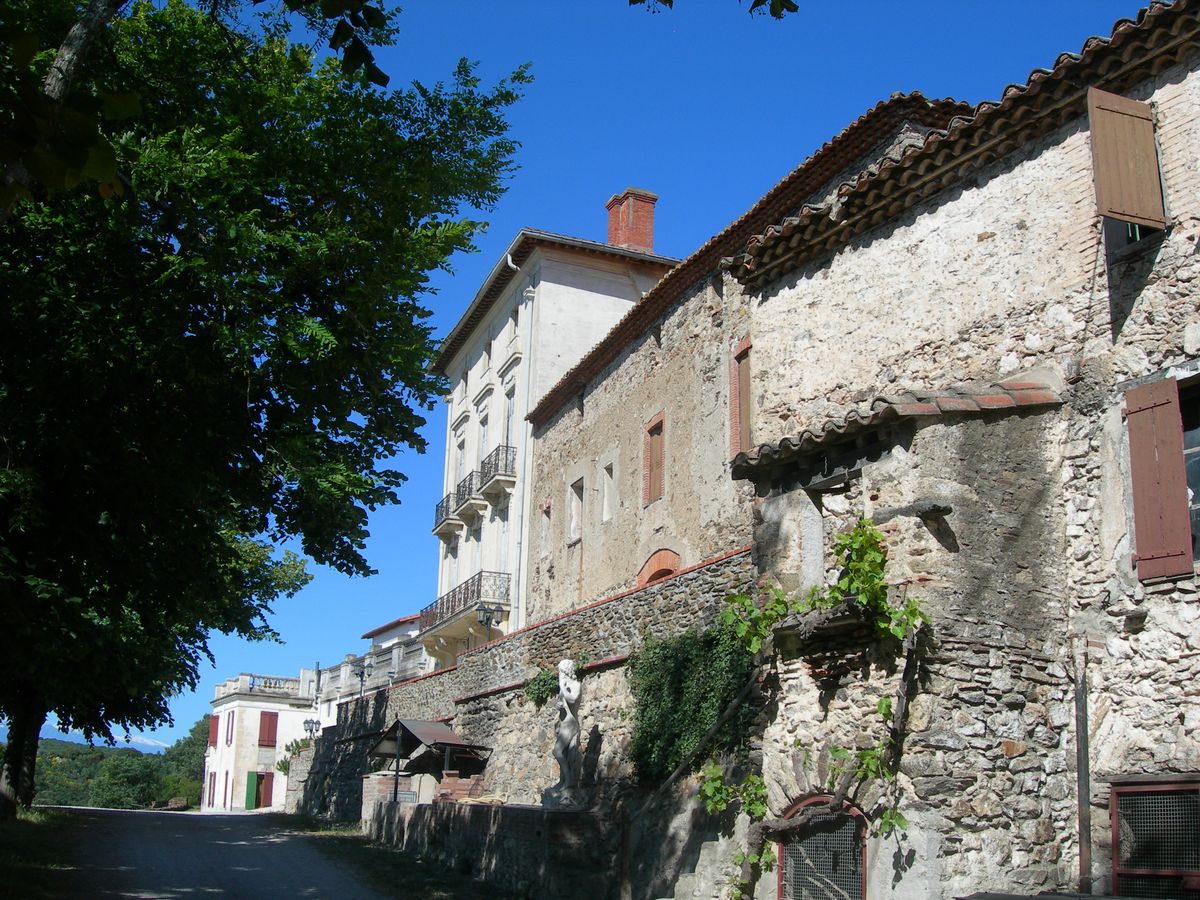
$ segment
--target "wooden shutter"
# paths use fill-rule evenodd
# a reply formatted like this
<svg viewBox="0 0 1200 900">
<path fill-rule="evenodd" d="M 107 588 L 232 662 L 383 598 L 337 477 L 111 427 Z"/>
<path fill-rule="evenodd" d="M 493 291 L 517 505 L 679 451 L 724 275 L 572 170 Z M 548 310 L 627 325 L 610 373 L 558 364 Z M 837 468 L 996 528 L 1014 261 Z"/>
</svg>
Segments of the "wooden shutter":
<svg viewBox="0 0 1200 900">
<path fill-rule="evenodd" d="M 210 746 L 214 747 L 218 744 L 219 722 L 219 715 L 215 714 L 210 714 L 208 742 Z"/>
<path fill-rule="evenodd" d="M 663 423 L 660 421 L 649 429 L 649 456 L 648 465 L 649 475 L 648 500 L 652 502 L 663 496 Z"/>
<path fill-rule="evenodd" d="M 1129 390 L 1125 395 L 1130 451 L 1130 465 L 1133 496 L 1136 561 L 1139 579 L 1143 580 L 1191 574 L 1193 570 L 1190 521 L 1183 451 L 1182 422 L 1177 383 L 1171 377 Z"/>
<path fill-rule="evenodd" d="M 273 772 L 267 772 L 260 776 L 262 780 L 261 789 L 261 806 L 270 808 L 273 804 Z"/>
<path fill-rule="evenodd" d="M 1104 216 L 1145 226 L 1165 229 L 1166 221 L 1154 132 L 1153 110 L 1150 105 L 1090 87 L 1088 94 L 1088 106 L 1095 188 L 1099 213 Z"/>
<path fill-rule="evenodd" d="M 257 808 L 257 802 L 259 781 L 260 775 L 255 772 L 249 772 L 247 776 L 245 800 L 245 810 L 252 810 Z"/>
<path fill-rule="evenodd" d="M 277 743 L 277 735 L 278 713 L 273 711 L 260 711 L 259 736 L 258 743 L 260 747 L 275 747 Z"/>
</svg>

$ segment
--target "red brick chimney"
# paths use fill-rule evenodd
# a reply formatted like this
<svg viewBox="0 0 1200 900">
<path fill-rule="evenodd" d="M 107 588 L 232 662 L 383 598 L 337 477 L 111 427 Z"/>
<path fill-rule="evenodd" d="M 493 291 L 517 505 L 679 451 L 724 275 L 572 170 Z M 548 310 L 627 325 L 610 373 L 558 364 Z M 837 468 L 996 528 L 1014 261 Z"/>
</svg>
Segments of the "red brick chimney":
<svg viewBox="0 0 1200 900">
<path fill-rule="evenodd" d="M 608 244 L 615 246 L 649 253 L 653 253 L 654 208 L 658 198 L 656 194 L 637 188 L 629 187 L 622 194 L 612 196 L 607 204 L 608 214 Z"/>
</svg>

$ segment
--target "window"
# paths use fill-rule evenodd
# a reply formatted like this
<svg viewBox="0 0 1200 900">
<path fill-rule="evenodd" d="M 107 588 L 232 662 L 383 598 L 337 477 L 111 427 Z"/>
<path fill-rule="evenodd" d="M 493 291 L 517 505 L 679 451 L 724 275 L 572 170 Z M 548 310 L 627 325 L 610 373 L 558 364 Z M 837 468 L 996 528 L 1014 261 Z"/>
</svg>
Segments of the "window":
<svg viewBox="0 0 1200 900">
<path fill-rule="evenodd" d="M 502 504 L 495 513 L 498 525 L 497 570 L 501 572 L 508 572 L 509 514 L 509 506 L 506 498 Z"/>
<path fill-rule="evenodd" d="M 601 482 L 601 513 L 602 521 L 608 521 L 612 516 L 612 509 L 615 499 L 614 464 L 610 463 L 603 467 Z"/>
<path fill-rule="evenodd" d="M 791 833 L 777 846 L 778 896 L 781 900 L 805 900 L 834 897 L 844 900 L 862 900 L 866 897 L 865 850 L 865 820 L 855 809 L 816 813 L 805 827 Z M 792 818 L 806 806 L 819 802 L 828 802 L 829 797 L 815 797 L 797 804 L 785 817 Z"/>
<path fill-rule="evenodd" d="M 215 771 L 208 774 L 208 798 L 207 805 L 211 808 L 215 807 L 215 797 L 216 775 Z"/>
<path fill-rule="evenodd" d="M 233 739 L 234 711 L 230 710 L 227 714 L 225 743 L 227 747 L 233 743 Z"/>
<path fill-rule="evenodd" d="M 1129 438 L 1130 468 L 1133 496 L 1135 554 L 1138 576 L 1142 581 L 1192 574 L 1199 549 L 1200 519 L 1197 508 L 1200 491 L 1200 393 L 1193 389 L 1180 390 L 1174 378 L 1165 378 L 1131 389 L 1126 393 L 1125 408 Z"/>
<path fill-rule="evenodd" d="M 575 542 L 581 539 L 583 507 L 584 483 L 583 479 L 579 479 L 571 485 L 568 498 L 569 504 L 569 525 L 568 538 L 571 543 Z"/>
<path fill-rule="evenodd" d="M 490 450 L 489 441 L 489 421 L 487 415 L 480 418 L 479 427 L 479 460 L 481 464 Z"/>
<path fill-rule="evenodd" d="M 1113 893 L 1139 897 L 1195 897 L 1194 888 L 1200 881 L 1200 782 L 1182 782 L 1175 784 L 1124 783 L 1112 787 L 1113 830 L 1112 854 Z"/>
<path fill-rule="evenodd" d="M 731 456 L 749 450 L 751 446 L 751 422 L 750 341 L 747 337 L 734 348 L 730 370 L 730 442 Z"/>
<path fill-rule="evenodd" d="M 508 446 L 513 446 L 515 439 L 514 421 L 515 415 L 515 387 L 505 393 L 504 424 L 504 434 L 503 436 L 504 444 Z"/>
<path fill-rule="evenodd" d="M 208 742 L 209 746 L 216 747 L 218 742 L 219 722 L 219 716 L 215 714 L 210 715 Z"/>
<path fill-rule="evenodd" d="M 470 533 L 472 544 L 472 563 L 473 565 L 472 574 L 479 573 L 482 569 L 482 532 L 483 526 L 481 522 L 473 528 Z"/>
<path fill-rule="evenodd" d="M 664 493 L 664 416 L 660 414 L 646 424 L 644 439 L 643 503 L 647 506 L 662 497 Z"/>
<path fill-rule="evenodd" d="M 1163 199 L 1155 136 L 1153 106 L 1090 87 L 1088 94 L 1088 109 L 1095 189 L 1099 214 L 1124 225 L 1116 229 L 1106 228 L 1106 240 L 1113 236 L 1131 243 L 1166 227 L 1167 223 Z"/>
<path fill-rule="evenodd" d="M 465 438 L 456 436 L 456 452 L 455 475 L 455 486 L 462 480 L 465 474 Z"/>
<path fill-rule="evenodd" d="M 258 746 L 263 747 L 275 748 L 277 744 L 278 712 L 272 711 L 260 711 Z"/>
</svg>

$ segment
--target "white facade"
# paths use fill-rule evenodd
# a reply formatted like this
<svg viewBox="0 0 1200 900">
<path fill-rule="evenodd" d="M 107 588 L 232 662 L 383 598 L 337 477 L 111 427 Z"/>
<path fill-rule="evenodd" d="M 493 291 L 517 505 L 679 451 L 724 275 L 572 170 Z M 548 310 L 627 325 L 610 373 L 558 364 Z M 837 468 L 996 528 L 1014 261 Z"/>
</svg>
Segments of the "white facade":
<svg viewBox="0 0 1200 900">
<path fill-rule="evenodd" d="M 276 768 L 277 763 L 287 757 L 285 746 L 305 737 L 304 720 L 313 718 L 317 670 L 303 669 L 299 678 L 241 674 L 218 685 L 213 702 L 201 802 L 204 811 L 238 811 L 250 809 L 283 809 L 288 777 Z"/>
<path fill-rule="evenodd" d="M 525 418 L 543 396 L 670 269 L 674 261 L 636 249 L 525 230 L 516 237 L 446 341 L 437 367 L 450 379 L 442 502 L 437 507 L 434 531 L 439 541 L 438 600 L 421 612 L 420 638 L 438 668 L 453 664 L 462 652 L 526 625 L 524 578 L 531 530 L 547 498 L 532 498 L 526 475 L 531 469 L 531 426 Z M 652 230 L 653 198 L 646 207 Z M 479 616 L 491 608 L 491 625 Z"/>
</svg>

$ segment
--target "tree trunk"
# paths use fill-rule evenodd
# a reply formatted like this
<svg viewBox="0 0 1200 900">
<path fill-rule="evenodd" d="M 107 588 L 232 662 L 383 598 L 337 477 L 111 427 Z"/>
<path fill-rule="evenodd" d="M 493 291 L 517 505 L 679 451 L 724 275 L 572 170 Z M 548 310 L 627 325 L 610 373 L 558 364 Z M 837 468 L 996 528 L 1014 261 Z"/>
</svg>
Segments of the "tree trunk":
<svg viewBox="0 0 1200 900">
<path fill-rule="evenodd" d="M 40 732 L 48 713 L 32 700 L 21 699 L 10 713 L 8 743 L 4 763 L 0 770 L 0 820 L 15 818 L 17 806 L 30 807 L 34 799 L 36 759 Z"/>
</svg>

